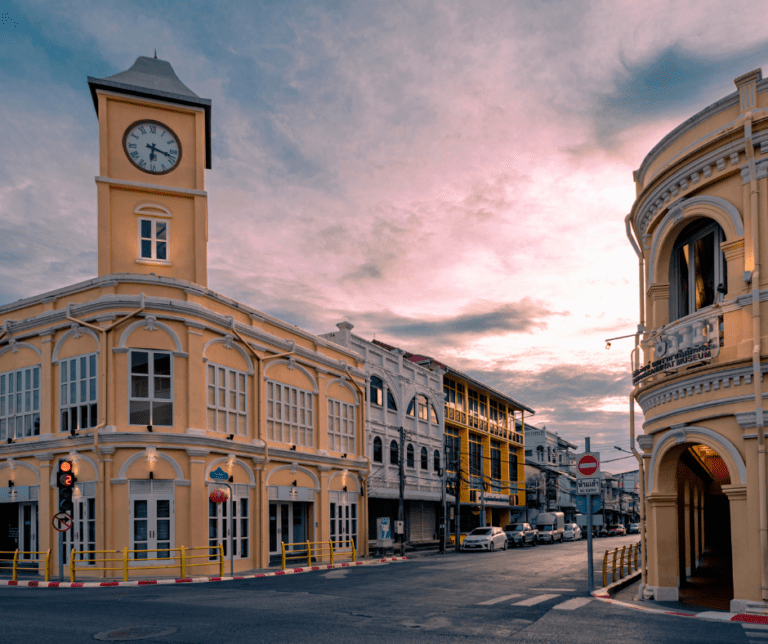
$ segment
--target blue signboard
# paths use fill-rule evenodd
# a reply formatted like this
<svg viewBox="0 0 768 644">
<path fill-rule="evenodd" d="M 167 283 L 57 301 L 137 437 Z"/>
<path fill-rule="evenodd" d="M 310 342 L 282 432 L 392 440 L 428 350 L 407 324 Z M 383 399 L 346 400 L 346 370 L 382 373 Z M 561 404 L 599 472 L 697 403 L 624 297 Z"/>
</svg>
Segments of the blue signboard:
<svg viewBox="0 0 768 644">
<path fill-rule="evenodd" d="M 586 496 L 582 495 L 575 495 L 574 497 L 577 511 L 582 514 L 587 514 L 587 509 Z M 592 512 L 594 513 L 600 510 L 602 506 L 602 501 L 601 497 L 596 495 L 592 495 Z"/>
<path fill-rule="evenodd" d="M 219 466 L 216 470 L 212 471 L 209 475 L 211 479 L 217 480 L 221 480 L 225 481 L 229 479 L 229 474 L 220 468 Z"/>
</svg>

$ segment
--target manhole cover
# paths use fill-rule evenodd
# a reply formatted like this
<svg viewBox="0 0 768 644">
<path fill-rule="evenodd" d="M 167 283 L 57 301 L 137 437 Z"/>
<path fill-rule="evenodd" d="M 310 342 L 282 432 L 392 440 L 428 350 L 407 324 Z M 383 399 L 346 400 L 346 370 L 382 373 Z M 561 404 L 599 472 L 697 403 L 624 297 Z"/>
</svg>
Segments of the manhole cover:
<svg viewBox="0 0 768 644">
<path fill-rule="evenodd" d="M 139 627 L 131 627 L 99 633 L 94 636 L 95 639 L 103 641 L 114 642 L 129 641 L 153 638 L 168 635 L 176 632 L 179 629 L 175 627 L 164 627 L 143 626 Z"/>
</svg>

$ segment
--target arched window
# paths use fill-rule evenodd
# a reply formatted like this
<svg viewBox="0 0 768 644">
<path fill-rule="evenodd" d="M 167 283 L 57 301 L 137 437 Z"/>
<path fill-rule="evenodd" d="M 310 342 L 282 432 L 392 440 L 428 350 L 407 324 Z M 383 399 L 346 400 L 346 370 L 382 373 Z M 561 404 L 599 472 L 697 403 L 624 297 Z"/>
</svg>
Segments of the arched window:
<svg viewBox="0 0 768 644">
<path fill-rule="evenodd" d="M 410 402 L 407 408 L 406 414 L 409 416 L 415 417 L 416 413 L 416 398 L 414 397 Z"/>
<path fill-rule="evenodd" d="M 428 420 L 428 412 L 429 404 L 427 398 L 423 395 L 419 394 L 417 397 L 418 401 L 418 415 L 419 419 L 424 420 Z"/>
<path fill-rule="evenodd" d="M 407 466 L 411 468 L 415 467 L 414 447 L 411 443 L 407 447 L 407 458 L 406 462 Z"/>
<path fill-rule="evenodd" d="M 373 461 L 379 463 L 383 462 L 383 450 L 381 437 L 376 436 L 373 441 Z"/>
<path fill-rule="evenodd" d="M 393 440 L 390 444 L 390 464 L 398 465 L 399 461 L 399 450 L 397 442 Z"/>
<path fill-rule="evenodd" d="M 670 322 L 679 319 L 713 304 L 727 292 L 727 271 L 721 244 L 725 239 L 722 228 L 716 223 L 710 220 L 705 219 L 694 222 L 686 227 L 677 238 L 670 261 L 670 289 L 669 308 Z"/>
<path fill-rule="evenodd" d="M 422 447 L 420 454 L 420 464 L 422 470 L 428 470 L 428 453 L 426 447 Z"/>
<path fill-rule="evenodd" d="M 433 466 L 435 473 L 439 472 L 440 468 L 440 454 L 439 450 L 435 450 L 434 453 L 434 459 Z"/>
<path fill-rule="evenodd" d="M 536 450 L 537 452 L 537 458 L 540 462 L 544 460 L 544 451 L 543 446 L 539 445 L 541 446 L 537 446 Z"/>
<path fill-rule="evenodd" d="M 370 398 L 371 404 L 378 406 L 383 406 L 383 383 L 382 379 L 376 376 L 371 376 L 370 381 Z"/>
<path fill-rule="evenodd" d="M 387 389 L 387 408 L 392 411 L 397 411 L 397 408 L 394 396 L 393 395 L 389 389 Z"/>
<path fill-rule="evenodd" d="M 438 423 L 437 414 L 434 406 L 430 403 L 429 408 L 430 406 L 430 418 L 431 422 L 436 424 Z"/>
</svg>

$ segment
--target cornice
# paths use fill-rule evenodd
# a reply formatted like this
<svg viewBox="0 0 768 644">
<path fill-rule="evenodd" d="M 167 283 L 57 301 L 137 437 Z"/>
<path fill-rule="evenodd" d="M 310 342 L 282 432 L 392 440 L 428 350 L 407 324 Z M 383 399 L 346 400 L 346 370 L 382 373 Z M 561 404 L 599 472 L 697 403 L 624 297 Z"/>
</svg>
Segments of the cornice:
<svg viewBox="0 0 768 644">
<path fill-rule="evenodd" d="M 171 194 L 177 196 L 196 196 L 207 197 L 207 192 L 202 190 L 179 188 L 171 187 L 166 185 L 137 182 L 117 179 L 108 177 L 96 176 L 95 179 L 96 183 L 102 183 L 119 187 L 125 187 L 134 190 L 143 190 L 155 193 Z"/>
</svg>

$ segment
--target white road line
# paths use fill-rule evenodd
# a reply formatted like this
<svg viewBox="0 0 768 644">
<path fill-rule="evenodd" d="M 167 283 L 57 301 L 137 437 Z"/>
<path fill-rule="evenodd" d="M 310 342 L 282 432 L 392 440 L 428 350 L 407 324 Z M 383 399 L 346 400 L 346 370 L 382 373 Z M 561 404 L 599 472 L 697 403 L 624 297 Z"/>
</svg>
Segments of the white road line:
<svg viewBox="0 0 768 644">
<path fill-rule="evenodd" d="M 562 610 L 574 610 L 583 606 L 591 602 L 593 598 L 589 597 L 575 597 L 577 598 L 572 598 L 560 604 L 554 606 L 553 609 Z"/>
<path fill-rule="evenodd" d="M 575 588 L 531 588 L 530 591 L 533 592 L 575 592 Z"/>
<path fill-rule="evenodd" d="M 532 606 L 560 596 L 557 594 L 544 594 L 538 596 L 532 597 L 513 604 L 515 606 Z"/>
<path fill-rule="evenodd" d="M 760 624 L 746 623 L 742 623 L 743 628 L 746 629 L 764 630 L 768 630 L 768 625 Z"/>
<path fill-rule="evenodd" d="M 514 594 L 510 595 L 504 596 L 481 602 L 477 605 L 491 605 L 499 603 L 516 598 L 522 596 L 519 594 Z"/>
<path fill-rule="evenodd" d="M 750 631 L 752 632 L 747 632 L 746 634 L 749 638 L 753 638 L 768 639 L 768 633 L 756 631 Z"/>
</svg>

